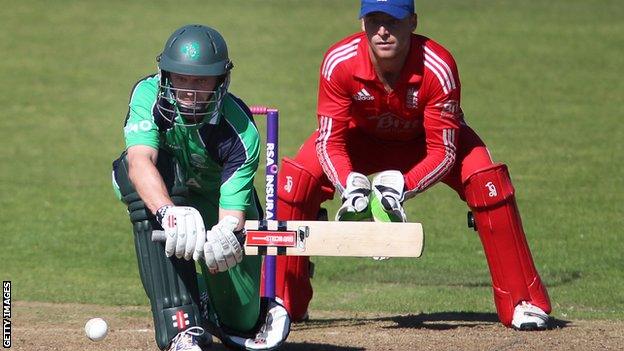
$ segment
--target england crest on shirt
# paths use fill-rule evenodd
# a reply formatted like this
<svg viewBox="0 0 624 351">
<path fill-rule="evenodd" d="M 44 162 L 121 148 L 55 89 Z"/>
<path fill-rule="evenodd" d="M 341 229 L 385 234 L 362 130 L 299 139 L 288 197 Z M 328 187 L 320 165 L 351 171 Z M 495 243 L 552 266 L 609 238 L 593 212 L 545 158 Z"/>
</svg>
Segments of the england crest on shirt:
<svg viewBox="0 0 624 351">
<path fill-rule="evenodd" d="M 417 109 L 418 107 L 418 88 L 414 87 L 411 87 L 407 89 L 406 100 L 406 107 L 410 109 Z"/>
<path fill-rule="evenodd" d="M 461 117 L 461 110 L 459 106 L 459 102 L 456 100 L 448 100 L 442 104 L 442 110 L 440 114 L 442 118 L 456 119 Z"/>
</svg>

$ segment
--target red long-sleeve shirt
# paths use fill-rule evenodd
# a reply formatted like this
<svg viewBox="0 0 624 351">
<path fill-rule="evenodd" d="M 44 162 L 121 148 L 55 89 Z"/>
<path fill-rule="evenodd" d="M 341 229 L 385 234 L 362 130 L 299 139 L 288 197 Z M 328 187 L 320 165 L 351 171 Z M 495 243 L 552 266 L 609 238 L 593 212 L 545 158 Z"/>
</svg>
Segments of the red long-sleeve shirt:
<svg viewBox="0 0 624 351">
<path fill-rule="evenodd" d="M 338 42 L 327 51 L 321 66 L 317 113 L 319 124 L 319 136 L 316 142 L 317 154 L 324 171 L 330 180 L 339 190 L 344 187 L 348 174 L 353 170 L 345 145 L 345 133 L 350 128 L 358 128 L 377 142 L 407 142 L 425 138 L 426 156 L 404 175 L 408 196 L 421 192 L 444 177 L 452 167 L 455 161 L 459 128 L 464 119 L 460 106 L 460 82 L 455 62 L 450 53 L 440 45 L 430 39 L 420 35 L 412 34 L 409 55 L 391 94 L 387 92 L 376 74 L 369 56 L 368 42 L 364 32 L 360 32 Z"/>
</svg>

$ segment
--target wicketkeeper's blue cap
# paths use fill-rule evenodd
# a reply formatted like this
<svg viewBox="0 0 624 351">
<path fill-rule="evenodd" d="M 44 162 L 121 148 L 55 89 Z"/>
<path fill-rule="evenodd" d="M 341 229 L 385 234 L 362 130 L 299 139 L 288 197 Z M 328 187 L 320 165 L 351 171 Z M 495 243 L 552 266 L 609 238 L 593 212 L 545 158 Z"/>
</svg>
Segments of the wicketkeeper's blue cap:
<svg viewBox="0 0 624 351">
<path fill-rule="evenodd" d="M 414 0 L 361 0 L 361 5 L 360 18 L 362 18 L 368 14 L 374 12 L 383 12 L 390 15 L 395 18 L 402 19 L 415 13 Z"/>
</svg>

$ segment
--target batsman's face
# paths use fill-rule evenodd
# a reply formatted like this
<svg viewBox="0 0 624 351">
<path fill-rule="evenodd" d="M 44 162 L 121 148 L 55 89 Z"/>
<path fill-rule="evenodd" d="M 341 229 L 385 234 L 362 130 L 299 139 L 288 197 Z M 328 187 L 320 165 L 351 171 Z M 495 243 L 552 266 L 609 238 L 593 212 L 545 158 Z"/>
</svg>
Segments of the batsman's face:
<svg viewBox="0 0 624 351">
<path fill-rule="evenodd" d="M 406 17 L 402 19 L 398 19 L 388 14 L 381 12 L 374 12 L 367 15 L 362 18 L 362 30 L 366 33 L 370 47 L 374 54 L 380 59 L 391 59 L 406 53 L 409 49 L 411 34 L 416 29 L 416 15 Z"/>
<path fill-rule="evenodd" d="M 219 78 L 218 76 L 195 76 L 170 73 L 171 85 L 175 88 L 176 101 L 184 108 L 192 109 L 196 108 L 198 104 L 207 103 L 213 94 Z"/>
</svg>

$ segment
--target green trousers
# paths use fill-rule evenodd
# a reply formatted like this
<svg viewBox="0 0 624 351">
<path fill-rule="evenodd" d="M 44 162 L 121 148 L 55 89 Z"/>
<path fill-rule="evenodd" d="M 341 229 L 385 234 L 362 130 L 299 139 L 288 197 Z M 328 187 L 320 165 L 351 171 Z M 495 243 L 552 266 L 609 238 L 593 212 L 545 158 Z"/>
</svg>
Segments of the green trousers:
<svg viewBox="0 0 624 351">
<path fill-rule="evenodd" d="M 204 261 L 198 261 L 202 273 L 199 280 L 201 290 L 205 289 L 208 294 L 212 314 L 212 318 L 218 318 L 221 325 L 233 330 L 244 333 L 252 331 L 258 321 L 260 314 L 260 273 L 262 261 L 261 256 L 244 256 L 242 262 L 225 272 L 214 274 L 209 273 Z M 190 192 L 190 205 L 199 210 L 208 230 L 218 221 L 218 203 L 214 203 L 216 199 L 208 199 L 198 194 Z M 257 219 L 259 215 L 257 207 L 252 205 L 246 213 L 246 219 Z"/>
</svg>

